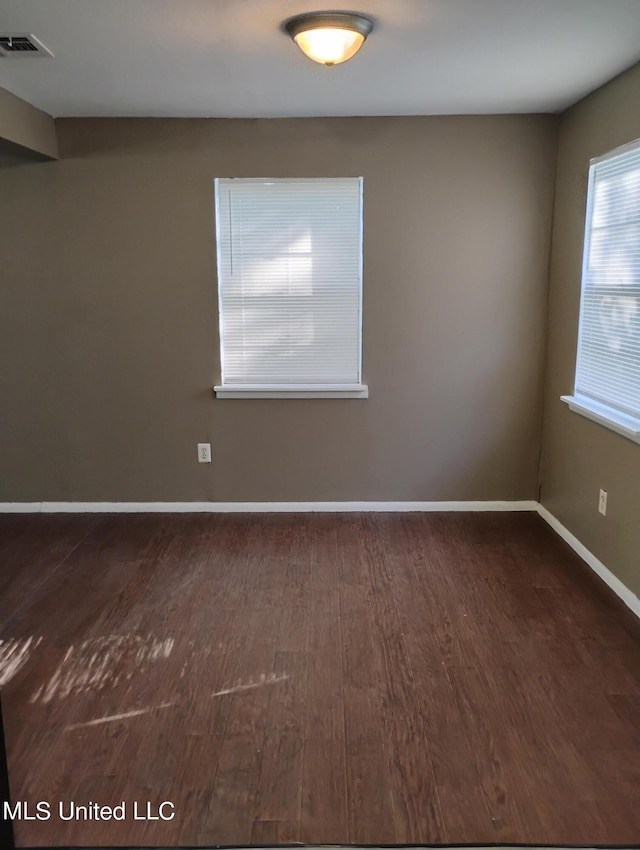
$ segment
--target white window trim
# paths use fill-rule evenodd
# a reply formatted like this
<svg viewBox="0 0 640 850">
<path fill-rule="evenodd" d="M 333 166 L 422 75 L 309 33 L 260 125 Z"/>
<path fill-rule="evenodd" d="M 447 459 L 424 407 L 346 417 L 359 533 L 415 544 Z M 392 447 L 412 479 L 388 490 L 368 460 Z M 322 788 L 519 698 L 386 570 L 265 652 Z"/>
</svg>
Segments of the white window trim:
<svg viewBox="0 0 640 850">
<path fill-rule="evenodd" d="M 343 385 L 244 385 L 230 385 L 226 384 L 214 386 L 215 396 L 222 399 L 293 398 L 346 398 L 357 399 L 368 398 L 368 386 L 363 384 Z"/>
<path fill-rule="evenodd" d="M 574 392 L 570 395 L 563 395 L 559 399 L 568 405 L 570 410 L 640 445 L 640 419 L 632 415 L 578 393 Z M 585 232 L 583 244 L 583 256 L 581 274 L 581 293 L 580 312 L 582 308 L 582 297 L 584 285 L 584 271 L 589 245 L 590 233 L 587 229 L 591 220 L 593 174 L 592 167 L 597 164 L 637 148 L 640 143 L 640 138 L 618 147 L 609 152 L 590 160 L 585 221 Z M 576 368 L 580 351 L 582 327 L 579 327 L 578 340 L 576 356 Z"/>
<path fill-rule="evenodd" d="M 571 410 L 635 442 L 640 444 L 640 419 L 630 415 L 626 415 L 615 409 L 582 395 L 563 395 L 560 399 L 567 404 Z"/>
<path fill-rule="evenodd" d="M 363 182 L 360 176 L 360 250 L 359 273 L 359 324 L 358 383 L 346 385 L 341 384 L 257 385 L 244 384 L 240 385 L 227 384 L 213 385 L 214 396 L 219 399 L 311 399 L 318 398 L 341 399 L 368 399 L 369 395 L 368 385 L 362 382 L 363 314 Z M 221 178 L 214 178 L 216 244 L 218 287 L 218 305 L 222 299 L 222 284 L 219 271 L 221 266 L 220 255 L 220 239 L 219 224 L 220 218 L 218 188 Z M 224 344 L 222 312 L 219 307 L 218 311 L 221 372 L 224 373 Z M 279 182 L 323 182 L 326 178 L 277 178 Z M 239 182 L 250 183 L 268 183 L 276 178 L 236 178 Z"/>
</svg>

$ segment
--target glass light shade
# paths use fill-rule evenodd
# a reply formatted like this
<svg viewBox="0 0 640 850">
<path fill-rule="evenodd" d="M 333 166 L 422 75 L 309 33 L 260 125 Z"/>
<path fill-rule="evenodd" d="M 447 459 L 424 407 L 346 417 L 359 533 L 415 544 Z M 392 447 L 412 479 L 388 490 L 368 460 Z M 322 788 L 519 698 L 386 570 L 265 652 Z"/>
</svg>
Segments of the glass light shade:
<svg viewBox="0 0 640 850">
<path fill-rule="evenodd" d="M 315 62 L 327 65 L 339 64 L 351 58 L 360 48 L 364 41 L 364 35 L 356 31 L 334 27 L 321 27 L 303 31 L 294 36 L 295 42 L 306 55 Z"/>
</svg>

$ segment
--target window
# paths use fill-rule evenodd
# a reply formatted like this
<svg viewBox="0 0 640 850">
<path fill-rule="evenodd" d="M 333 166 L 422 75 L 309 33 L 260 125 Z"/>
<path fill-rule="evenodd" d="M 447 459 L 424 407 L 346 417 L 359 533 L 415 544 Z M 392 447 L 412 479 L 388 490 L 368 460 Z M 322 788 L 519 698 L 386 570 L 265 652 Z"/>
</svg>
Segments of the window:
<svg viewBox="0 0 640 850">
<path fill-rule="evenodd" d="M 579 334 L 574 394 L 562 397 L 572 409 L 640 443 L 640 142 L 636 142 L 593 161 L 590 168 L 583 263 Z"/>
<path fill-rule="evenodd" d="M 217 397 L 367 397 L 368 390 L 361 380 L 362 266 L 362 178 L 330 179 L 219 179 L 215 181 L 221 359 L 222 381 L 215 389 Z"/>
</svg>

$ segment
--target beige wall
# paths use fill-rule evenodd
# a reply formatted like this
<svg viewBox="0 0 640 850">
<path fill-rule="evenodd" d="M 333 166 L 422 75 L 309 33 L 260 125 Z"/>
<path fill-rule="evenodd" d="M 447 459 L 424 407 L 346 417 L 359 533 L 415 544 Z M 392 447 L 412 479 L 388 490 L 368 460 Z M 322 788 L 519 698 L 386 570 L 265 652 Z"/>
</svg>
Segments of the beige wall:
<svg viewBox="0 0 640 850">
<path fill-rule="evenodd" d="M 553 116 L 260 120 L 58 120 L 61 161 L 2 171 L 0 194 L 14 199 L 10 206 L 0 205 L 0 238 L 4 238 L 0 315 L 0 396 L 2 400 L 0 500 L 471 500 L 536 498 L 540 438 L 545 306 L 557 123 Z M 364 175 L 364 377 L 370 388 L 369 400 L 215 400 L 211 390 L 219 375 L 212 181 L 215 176 L 311 176 Z M 196 442 L 212 441 L 214 463 L 197 465 Z"/>
<path fill-rule="evenodd" d="M 541 470 L 543 503 L 566 527 L 634 592 L 640 595 L 640 446 L 621 436 L 569 410 L 558 398 L 572 391 L 574 374 L 579 309 L 583 237 L 589 160 L 640 136 L 640 64 L 583 100 L 564 115 L 561 123 L 550 279 L 549 319 L 543 453 Z M 608 510 L 606 518 L 598 513 L 599 488 L 608 490 Z"/>
<path fill-rule="evenodd" d="M 49 158 L 57 158 L 58 153 L 54 119 L 47 114 L 5 90 L 0 87 L 0 140 L 9 144 Z"/>
</svg>

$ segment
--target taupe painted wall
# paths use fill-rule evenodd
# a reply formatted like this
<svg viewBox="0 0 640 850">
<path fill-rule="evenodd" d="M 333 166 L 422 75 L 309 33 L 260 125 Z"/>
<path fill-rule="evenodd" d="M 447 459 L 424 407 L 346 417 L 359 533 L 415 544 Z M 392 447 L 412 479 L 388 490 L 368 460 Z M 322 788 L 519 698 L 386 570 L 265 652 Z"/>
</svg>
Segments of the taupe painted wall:
<svg viewBox="0 0 640 850">
<path fill-rule="evenodd" d="M 571 411 L 558 398 L 573 389 L 580 298 L 582 254 L 589 160 L 640 136 L 640 64 L 636 66 L 583 100 L 563 115 L 561 124 L 551 264 L 543 452 L 541 469 L 542 487 L 541 501 L 566 527 L 634 592 L 640 595 L 640 446 L 621 436 Z M 606 518 L 598 513 L 599 488 L 608 489 L 608 509 Z"/>
<path fill-rule="evenodd" d="M 0 87 L 0 140 L 24 149 L 28 152 L 32 152 L 51 158 L 57 158 L 58 153 L 55 124 L 51 116 L 5 90 Z"/>
<path fill-rule="evenodd" d="M 557 123 L 552 116 L 474 116 L 415 118 L 263 120 L 58 120 L 61 161 L 6 170 L 0 175 L 0 194 L 15 199 L 0 206 L 0 234 L 4 240 L 0 316 L 2 500 L 471 500 L 536 498 L 540 440 L 545 310 Z M 364 377 L 370 388 L 369 400 L 215 400 L 211 390 L 219 375 L 212 180 L 217 176 L 311 176 L 364 175 Z M 196 442 L 212 441 L 214 463 L 197 465 Z"/>
</svg>

